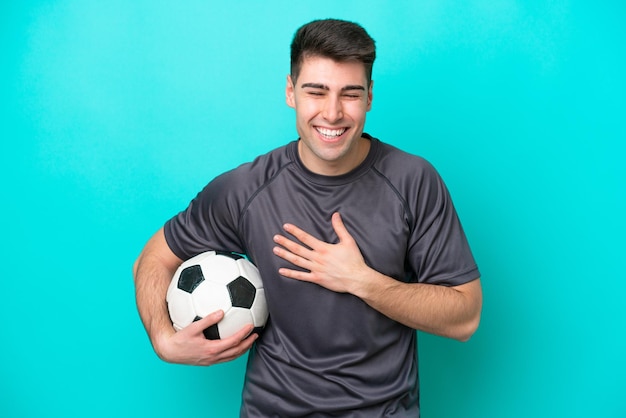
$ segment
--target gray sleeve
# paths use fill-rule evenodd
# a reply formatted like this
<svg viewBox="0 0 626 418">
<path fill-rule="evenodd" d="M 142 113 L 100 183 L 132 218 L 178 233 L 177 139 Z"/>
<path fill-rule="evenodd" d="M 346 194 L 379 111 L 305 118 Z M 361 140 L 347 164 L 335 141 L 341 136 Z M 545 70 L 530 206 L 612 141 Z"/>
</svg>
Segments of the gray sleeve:
<svg viewBox="0 0 626 418">
<path fill-rule="evenodd" d="M 438 284 L 450 286 L 459 285 L 481 277 L 448 190 L 440 176 L 430 164 L 426 164 L 416 188 L 417 193 L 414 198 L 414 227 L 410 238 L 408 254 L 410 264 L 416 274 L 416 281 L 423 283 Z"/>
<path fill-rule="evenodd" d="M 236 180 L 232 172 L 228 172 L 214 179 L 191 201 L 187 208 L 166 222 L 164 226 L 164 232 L 166 240 L 171 250 L 180 258 L 185 260 L 199 253 L 210 250 L 217 250 L 244 253 L 237 231 L 237 224 L 239 216 L 239 209 L 236 197 L 233 192 L 236 188 L 231 186 Z"/>
</svg>

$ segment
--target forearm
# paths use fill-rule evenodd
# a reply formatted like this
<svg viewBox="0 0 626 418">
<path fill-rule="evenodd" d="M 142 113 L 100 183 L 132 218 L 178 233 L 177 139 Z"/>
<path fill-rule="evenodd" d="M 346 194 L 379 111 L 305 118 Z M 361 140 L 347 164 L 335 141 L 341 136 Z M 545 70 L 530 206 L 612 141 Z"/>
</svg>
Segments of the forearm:
<svg viewBox="0 0 626 418">
<path fill-rule="evenodd" d="M 414 329 L 466 342 L 476 330 L 479 322 L 482 304 L 482 296 L 479 279 L 460 286 L 450 287 L 437 285 L 414 283 L 404 283 L 371 270 L 362 284 L 354 293 L 362 299 L 369 305 L 387 316 Z"/>
<path fill-rule="evenodd" d="M 141 319 L 156 352 L 160 355 L 158 348 L 159 339 L 172 335 L 174 331 L 170 320 L 165 299 L 168 286 L 179 262 L 178 258 L 166 258 L 157 251 L 164 241 L 161 230 L 149 242 L 144 250 L 135 263 L 133 270 L 134 276 L 137 308 Z"/>
<path fill-rule="evenodd" d="M 159 336 L 163 333 L 167 334 L 170 328 L 172 328 L 167 309 L 165 297 L 171 275 L 155 266 L 154 260 L 150 260 L 151 255 L 141 258 L 137 265 L 135 275 L 136 299 L 137 306 L 140 317 L 154 347 Z"/>
</svg>

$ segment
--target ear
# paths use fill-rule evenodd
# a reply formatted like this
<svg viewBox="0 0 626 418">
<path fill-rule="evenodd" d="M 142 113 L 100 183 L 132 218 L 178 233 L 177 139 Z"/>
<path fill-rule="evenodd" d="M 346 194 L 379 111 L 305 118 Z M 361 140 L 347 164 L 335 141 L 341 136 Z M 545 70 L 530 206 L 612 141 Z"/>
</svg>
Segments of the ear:
<svg viewBox="0 0 626 418">
<path fill-rule="evenodd" d="M 370 111 L 372 106 L 373 96 L 373 86 L 374 82 L 375 81 L 371 80 L 369 85 L 367 99 L 367 106 L 366 111 Z"/>
<path fill-rule="evenodd" d="M 295 108 L 295 100 L 294 93 L 295 88 L 294 84 L 290 75 L 287 75 L 286 94 L 286 102 L 289 107 Z"/>
</svg>

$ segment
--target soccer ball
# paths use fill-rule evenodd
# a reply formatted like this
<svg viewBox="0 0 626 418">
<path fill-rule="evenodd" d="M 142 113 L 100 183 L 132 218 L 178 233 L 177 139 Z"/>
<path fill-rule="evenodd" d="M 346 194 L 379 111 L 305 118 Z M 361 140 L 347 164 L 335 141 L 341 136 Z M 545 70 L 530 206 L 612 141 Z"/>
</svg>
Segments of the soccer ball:
<svg viewBox="0 0 626 418">
<path fill-rule="evenodd" d="M 212 251 L 206 251 L 182 263 L 175 273 L 169 285 L 166 298 L 169 314 L 174 327 L 177 331 L 217 310 L 223 310 L 225 314 L 220 322 L 204 330 L 205 337 L 212 340 L 224 338 L 232 335 L 248 324 L 253 324 L 257 333 L 263 328 L 268 318 L 268 312 L 262 280 L 256 266 L 246 259 L 236 254 Z"/>
</svg>

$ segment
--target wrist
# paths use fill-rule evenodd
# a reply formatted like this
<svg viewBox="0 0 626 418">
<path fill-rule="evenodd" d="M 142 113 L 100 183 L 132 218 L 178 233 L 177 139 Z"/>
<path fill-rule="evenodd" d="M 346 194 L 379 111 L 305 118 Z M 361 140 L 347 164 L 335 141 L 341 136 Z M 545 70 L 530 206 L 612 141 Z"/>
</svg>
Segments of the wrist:
<svg viewBox="0 0 626 418">
<path fill-rule="evenodd" d="M 358 274 L 359 280 L 356 281 L 357 286 L 352 293 L 356 296 L 366 301 L 372 299 L 372 297 L 381 291 L 381 279 L 385 276 L 368 266 L 364 270 Z"/>
</svg>

